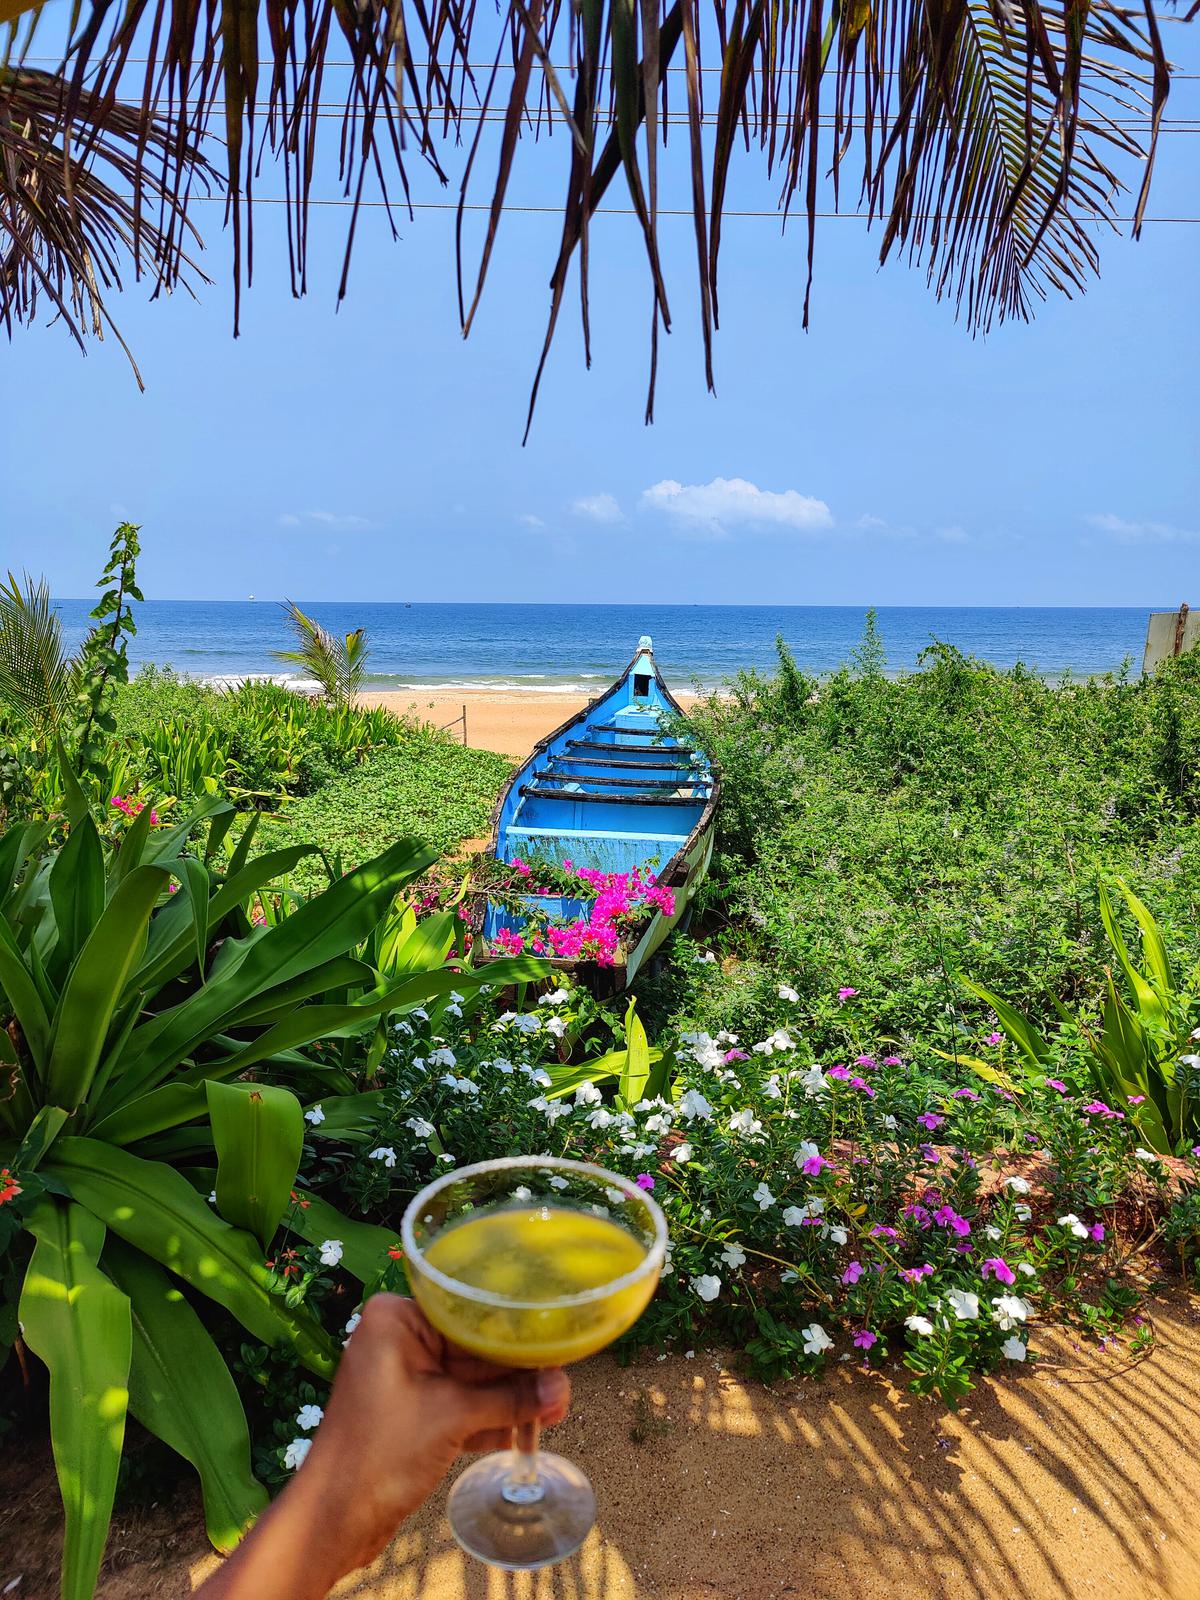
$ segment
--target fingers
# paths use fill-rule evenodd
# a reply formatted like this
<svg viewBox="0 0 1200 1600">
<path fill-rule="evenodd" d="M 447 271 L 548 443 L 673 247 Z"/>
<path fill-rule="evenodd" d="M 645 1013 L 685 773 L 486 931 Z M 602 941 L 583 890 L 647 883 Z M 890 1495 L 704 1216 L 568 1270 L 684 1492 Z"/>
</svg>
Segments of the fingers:
<svg viewBox="0 0 1200 1600">
<path fill-rule="evenodd" d="M 570 1404 L 570 1383 L 562 1369 L 553 1368 L 540 1371 L 515 1373 L 489 1382 L 455 1387 L 455 1403 L 464 1439 L 472 1441 L 470 1448 L 479 1448 L 472 1442 L 483 1435 L 500 1435 L 505 1445 L 513 1427 L 536 1420 L 548 1426 L 562 1420 Z"/>
</svg>

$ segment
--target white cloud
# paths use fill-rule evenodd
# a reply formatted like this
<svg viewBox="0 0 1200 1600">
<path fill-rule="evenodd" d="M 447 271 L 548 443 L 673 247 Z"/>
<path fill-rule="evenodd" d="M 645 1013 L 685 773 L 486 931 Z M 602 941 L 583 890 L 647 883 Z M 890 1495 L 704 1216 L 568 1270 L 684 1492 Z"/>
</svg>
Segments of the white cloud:
<svg viewBox="0 0 1200 1600">
<path fill-rule="evenodd" d="M 673 480 L 663 480 L 642 492 L 641 503 L 644 508 L 662 512 L 673 518 L 679 530 L 695 536 L 723 538 L 734 528 L 784 529 L 807 535 L 833 527 L 833 517 L 826 502 L 791 489 L 780 491 L 765 490 L 742 478 L 716 478 L 705 484 L 685 485 Z"/>
<path fill-rule="evenodd" d="M 516 516 L 516 521 L 521 525 L 533 529 L 543 529 L 546 525 L 544 520 L 535 514 L 529 513 L 521 513 Z"/>
<path fill-rule="evenodd" d="M 965 529 L 958 525 L 940 527 L 936 532 L 936 537 L 945 543 L 956 544 L 964 544 L 969 542 L 969 536 Z"/>
<path fill-rule="evenodd" d="M 1116 540 L 1123 543 L 1187 543 L 1200 541 L 1200 530 L 1181 529 L 1161 522 L 1127 520 L 1110 513 L 1089 515 L 1086 519 L 1091 526 L 1109 534 Z"/>
<path fill-rule="evenodd" d="M 573 502 L 570 509 L 575 515 L 589 519 L 599 523 L 614 524 L 624 520 L 624 515 L 615 497 L 606 491 L 596 494 L 579 498 Z"/>
<path fill-rule="evenodd" d="M 862 530 L 882 530 L 889 526 L 886 520 L 870 513 L 864 513 L 856 520 L 855 527 Z"/>
<path fill-rule="evenodd" d="M 311 510 L 303 514 L 287 513 L 281 514 L 277 519 L 278 527 L 295 528 L 308 525 L 329 531 L 346 532 L 361 532 L 377 530 L 379 524 L 358 515 L 320 510 Z"/>
</svg>

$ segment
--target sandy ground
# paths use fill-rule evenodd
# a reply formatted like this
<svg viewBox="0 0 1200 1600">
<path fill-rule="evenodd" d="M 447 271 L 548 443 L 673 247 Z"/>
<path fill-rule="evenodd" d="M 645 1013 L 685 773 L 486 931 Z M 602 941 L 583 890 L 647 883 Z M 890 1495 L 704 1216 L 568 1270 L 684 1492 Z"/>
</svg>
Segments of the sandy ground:
<svg viewBox="0 0 1200 1600">
<path fill-rule="evenodd" d="M 1200 1301 L 1176 1292 L 1149 1305 L 1159 1339 L 1151 1356 L 1129 1369 L 1122 1357 L 1080 1353 L 1066 1337 L 1046 1336 L 1044 1363 L 983 1384 L 957 1414 L 906 1393 L 897 1371 L 870 1376 L 840 1368 L 821 1383 L 802 1381 L 767 1389 L 741 1379 L 712 1355 L 639 1358 L 625 1370 L 602 1357 L 578 1371 L 576 1411 L 554 1435 L 554 1446 L 586 1467 L 597 1489 L 601 1519 L 577 1559 L 538 1575 L 511 1576 L 468 1562 L 449 1537 L 438 1495 L 371 1570 L 346 1581 L 336 1593 L 344 1600 L 756 1600 L 785 1595 L 822 1600 L 1188 1600 L 1200 1594 L 1200 1451 Z M 106 1600 L 188 1595 L 217 1560 L 206 1552 L 191 1492 L 176 1502 L 118 1522 L 99 1596 Z M 9 1448 L 0 1465 L 0 1592 L 20 1600 L 50 1600 L 58 1522 L 47 1462 L 23 1460 Z"/>
<path fill-rule="evenodd" d="M 362 696 L 364 705 L 383 705 L 398 713 L 415 715 L 438 726 L 450 725 L 462 716 L 465 706 L 468 744 L 519 758 L 526 756 L 537 741 L 584 708 L 588 697 L 557 693 L 457 690 L 453 691 L 388 691 Z M 693 695 L 679 695 L 679 701 L 685 708 L 696 700 Z M 449 729 L 460 738 L 461 722 Z"/>
</svg>

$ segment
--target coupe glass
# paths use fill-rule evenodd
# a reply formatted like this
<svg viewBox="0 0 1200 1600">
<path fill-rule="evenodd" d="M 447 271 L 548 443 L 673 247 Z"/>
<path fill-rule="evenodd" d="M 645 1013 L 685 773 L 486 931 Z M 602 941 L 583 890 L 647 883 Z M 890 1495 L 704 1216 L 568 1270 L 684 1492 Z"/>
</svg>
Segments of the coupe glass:
<svg viewBox="0 0 1200 1600">
<path fill-rule="evenodd" d="M 414 1197 L 401 1224 L 412 1292 L 428 1318 L 455 1346 L 504 1366 L 538 1369 L 577 1361 L 603 1348 L 633 1325 L 649 1302 L 661 1273 L 667 1240 L 665 1221 L 656 1203 L 636 1183 L 594 1165 L 555 1157 L 509 1157 L 465 1167 L 438 1178 Z M 536 1423 L 515 1428 L 512 1448 L 483 1457 L 460 1475 L 448 1496 L 448 1517 L 455 1539 L 471 1555 L 507 1570 L 531 1570 L 558 1562 L 577 1550 L 594 1522 L 595 1496 L 587 1477 L 567 1459 L 539 1449 L 539 1427 Z"/>
</svg>

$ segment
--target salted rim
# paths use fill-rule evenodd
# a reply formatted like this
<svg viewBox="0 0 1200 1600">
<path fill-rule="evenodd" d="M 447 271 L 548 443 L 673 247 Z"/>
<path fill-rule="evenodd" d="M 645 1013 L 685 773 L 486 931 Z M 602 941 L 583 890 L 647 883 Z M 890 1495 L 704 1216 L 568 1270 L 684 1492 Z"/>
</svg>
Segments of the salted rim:
<svg viewBox="0 0 1200 1600">
<path fill-rule="evenodd" d="M 647 1192 L 625 1177 L 593 1164 L 553 1156 L 541 1157 L 502 1157 L 456 1169 L 439 1177 L 419 1191 L 407 1207 L 401 1223 L 401 1239 L 406 1257 L 415 1268 L 442 1288 L 465 1299 L 503 1309 L 530 1310 L 554 1310 L 590 1303 L 635 1285 L 651 1271 L 661 1272 L 668 1239 L 666 1222 L 660 1208 Z M 552 1300 L 522 1301 L 460 1282 L 431 1265 L 415 1240 L 414 1221 L 421 1210 L 446 1186 L 476 1174 L 521 1168 L 541 1170 L 553 1169 L 602 1180 L 606 1186 L 619 1188 L 627 1198 L 643 1203 L 654 1225 L 654 1240 L 636 1269 L 603 1285 Z"/>
</svg>

